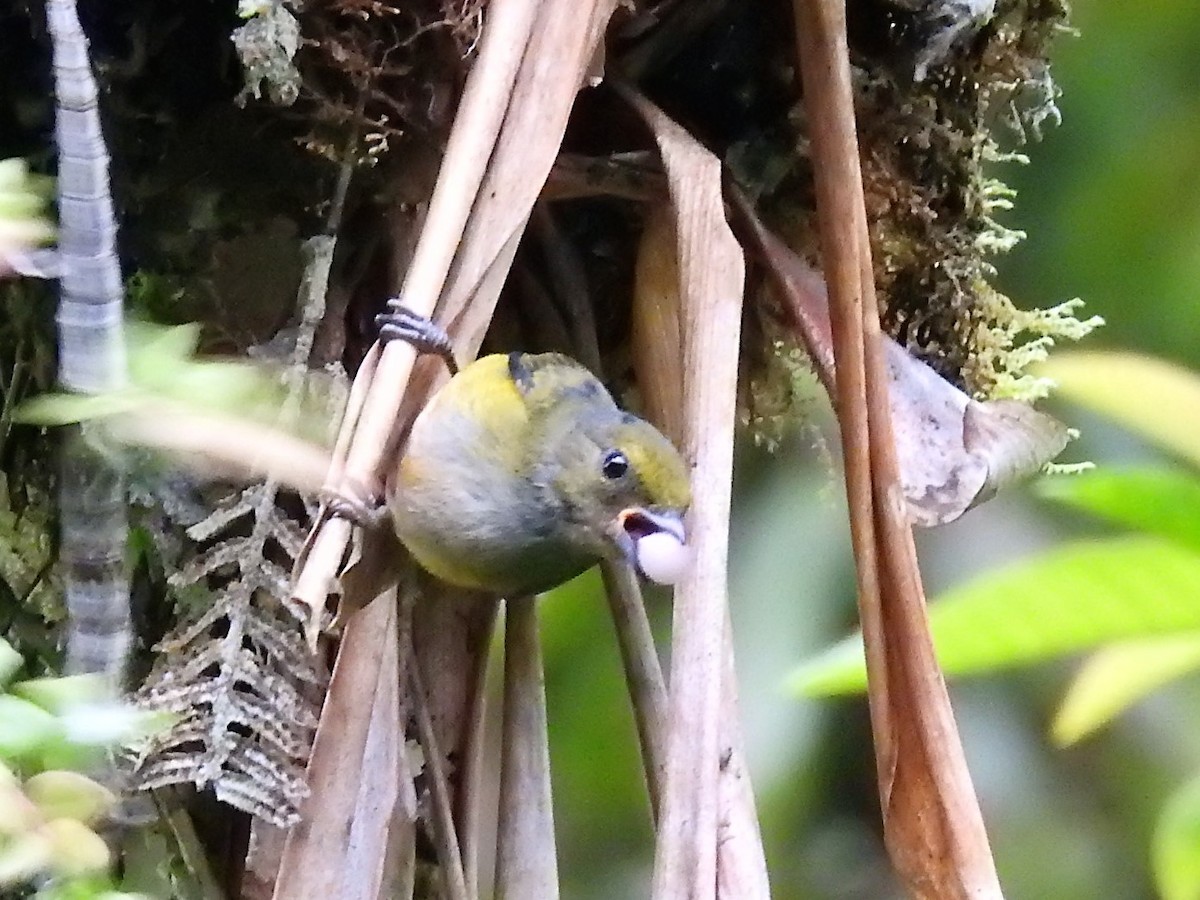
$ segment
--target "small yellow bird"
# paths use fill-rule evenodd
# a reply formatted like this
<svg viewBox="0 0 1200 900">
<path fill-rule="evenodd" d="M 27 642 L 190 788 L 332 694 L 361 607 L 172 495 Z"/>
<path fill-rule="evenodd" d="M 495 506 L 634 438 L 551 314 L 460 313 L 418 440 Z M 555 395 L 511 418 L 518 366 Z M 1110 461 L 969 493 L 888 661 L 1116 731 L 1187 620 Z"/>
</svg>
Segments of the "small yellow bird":
<svg viewBox="0 0 1200 900">
<path fill-rule="evenodd" d="M 381 340 L 403 339 L 446 358 L 454 376 L 415 419 L 405 450 L 388 485 L 387 504 L 397 536 L 420 565 L 447 583 L 511 596 L 545 591 L 567 581 L 603 558 L 625 558 L 647 577 L 668 584 L 678 579 L 688 561 L 683 518 L 691 500 L 687 467 L 675 447 L 651 424 L 619 408 L 599 380 L 578 362 L 557 353 L 485 355 L 458 372 L 447 335 L 394 300 L 379 318 Z"/>
</svg>

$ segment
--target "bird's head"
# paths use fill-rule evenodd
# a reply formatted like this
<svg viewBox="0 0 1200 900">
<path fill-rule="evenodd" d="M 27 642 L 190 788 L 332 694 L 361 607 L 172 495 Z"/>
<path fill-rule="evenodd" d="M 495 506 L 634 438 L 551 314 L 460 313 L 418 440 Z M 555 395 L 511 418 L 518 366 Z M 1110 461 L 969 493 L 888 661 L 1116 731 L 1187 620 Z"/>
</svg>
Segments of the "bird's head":
<svg viewBox="0 0 1200 900">
<path fill-rule="evenodd" d="M 692 500 L 687 467 L 673 444 L 649 423 L 612 405 L 592 404 L 580 414 L 569 415 L 547 444 L 541 484 L 551 491 L 561 505 L 563 522 L 571 541 L 601 557 L 626 559 L 648 578 L 661 583 L 675 583 L 686 567 L 689 557 L 683 518 Z"/>
</svg>

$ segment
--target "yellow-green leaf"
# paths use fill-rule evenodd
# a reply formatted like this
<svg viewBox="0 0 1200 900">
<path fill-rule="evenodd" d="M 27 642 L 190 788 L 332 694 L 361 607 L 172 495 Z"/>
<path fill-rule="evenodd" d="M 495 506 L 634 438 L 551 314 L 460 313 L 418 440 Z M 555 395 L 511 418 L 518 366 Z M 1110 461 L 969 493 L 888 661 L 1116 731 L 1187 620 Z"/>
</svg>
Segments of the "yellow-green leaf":
<svg viewBox="0 0 1200 900">
<path fill-rule="evenodd" d="M 1129 706 L 1165 684 L 1200 667 L 1200 632 L 1196 632 L 1120 643 L 1100 650 L 1085 661 L 1068 690 L 1052 725 L 1052 736 L 1058 745 L 1068 745 L 1081 739 L 1105 724 Z"/>
<path fill-rule="evenodd" d="M 1153 869 L 1161 900 L 1196 900 L 1200 895 L 1200 777 L 1188 783 L 1172 795 L 1160 813 L 1152 844 Z"/>
<path fill-rule="evenodd" d="M 980 673 L 1073 654 L 1115 641 L 1200 630 L 1200 555 L 1174 543 L 1148 536 L 1068 543 L 1035 558 L 995 571 L 950 591 L 930 607 L 931 626 L 940 664 L 947 675 Z M 865 689 L 865 673 L 860 636 L 854 636 L 801 665 L 790 681 L 796 691 L 814 696 L 855 693 Z"/>
<path fill-rule="evenodd" d="M 56 719 L 42 708 L 18 697 L 0 694 L 0 759 L 12 759 L 23 756 L 39 748 L 44 744 L 61 736 L 61 729 Z"/>
<path fill-rule="evenodd" d="M 1200 376 L 1175 364 L 1127 352 L 1063 352 L 1055 354 L 1037 368 L 1037 374 L 1052 378 L 1058 385 L 1058 394 L 1111 418 L 1155 443 L 1199 465 L 1200 459 Z"/>
<path fill-rule="evenodd" d="M 1167 469 L 1101 469 L 1073 476 L 1043 479 L 1038 488 L 1040 494 L 1149 534 L 1158 535 L 1200 552 L 1200 478 L 1183 471 Z"/>
<path fill-rule="evenodd" d="M 50 866 L 65 876 L 80 876 L 101 871 L 108 867 L 111 857 L 105 841 L 91 829 L 75 819 L 64 818 L 50 821 L 44 825 L 42 831 L 50 841 Z"/>
<path fill-rule="evenodd" d="M 25 782 L 24 789 L 27 796 L 38 808 L 45 819 L 70 818 L 86 823 L 95 819 L 115 802 L 115 795 L 106 787 L 78 772 L 67 770 L 53 770 L 35 774 Z"/>
</svg>

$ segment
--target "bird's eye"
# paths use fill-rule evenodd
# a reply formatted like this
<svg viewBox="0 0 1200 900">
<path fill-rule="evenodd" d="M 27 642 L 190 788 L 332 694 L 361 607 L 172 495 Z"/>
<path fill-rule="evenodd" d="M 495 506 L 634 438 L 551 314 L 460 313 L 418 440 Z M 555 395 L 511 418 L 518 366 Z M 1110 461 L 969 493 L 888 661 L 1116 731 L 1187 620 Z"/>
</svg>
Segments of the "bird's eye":
<svg viewBox="0 0 1200 900">
<path fill-rule="evenodd" d="M 629 466 L 628 458 L 619 450 L 612 450 L 606 454 L 602 463 L 602 471 L 605 477 L 613 480 L 621 478 L 627 473 Z"/>
</svg>

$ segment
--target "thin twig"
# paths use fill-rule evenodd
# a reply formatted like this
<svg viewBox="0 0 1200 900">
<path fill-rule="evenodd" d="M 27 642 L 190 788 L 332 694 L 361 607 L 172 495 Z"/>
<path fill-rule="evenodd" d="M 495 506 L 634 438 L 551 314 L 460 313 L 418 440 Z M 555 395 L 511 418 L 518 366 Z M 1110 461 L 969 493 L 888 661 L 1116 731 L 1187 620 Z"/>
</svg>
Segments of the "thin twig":
<svg viewBox="0 0 1200 900">
<path fill-rule="evenodd" d="M 418 659 L 410 643 L 407 654 L 410 695 L 418 733 L 424 753 L 426 771 L 428 775 L 432 811 L 431 816 L 439 863 L 443 874 L 445 887 L 449 900 L 469 900 L 473 895 L 468 893 L 462 857 L 453 817 L 451 793 L 443 761 L 443 757 L 433 725 Z"/>
<path fill-rule="evenodd" d="M 636 574 L 629 565 L 604 560 L 601 570 L 621 653 L 628 690 L 635 717 L 652 816 L 657 824 L 666 769 L 666 727 L 668 704 L 667 688 Z"/>
</svg>

